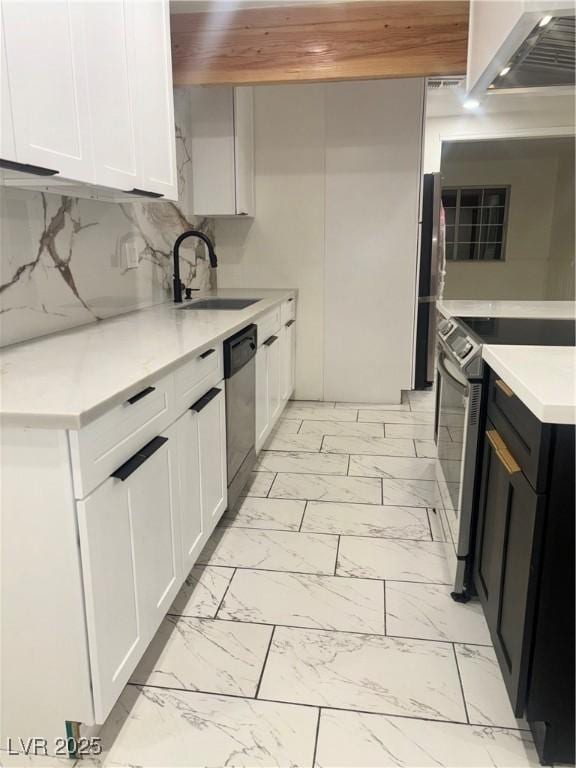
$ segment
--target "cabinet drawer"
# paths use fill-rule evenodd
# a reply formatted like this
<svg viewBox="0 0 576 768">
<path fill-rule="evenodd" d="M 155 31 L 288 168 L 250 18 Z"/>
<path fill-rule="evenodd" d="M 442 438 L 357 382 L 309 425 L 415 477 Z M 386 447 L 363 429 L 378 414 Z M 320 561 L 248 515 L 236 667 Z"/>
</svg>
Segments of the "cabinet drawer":
<svg viewBox="0 0 576 768">
<path fill-rule="evenodd" d="M 79 431 L 69 431 L 75 496 L 79 500 L 85 497 L 98 485 L 171 422 L 174 409 L 173 376 L 169 375 L 139 390 L 131 397 Z"/>
<path fill-rule="evenodd" d="M 281 323 L 281 308 L 278 307 L 259 318 L 256 322 L 258 327 L 258 346 L 260 347 L 270 336 L 278 333 Z"/>
<path fill-rule="evenodd" d="M 176 370 L 175 375 L 175 387 L 176 411 L 178 415 L 191 406 L 205 391 L 219 382 L 223 377 L 223 368 L 222 345 L 218 344 L 208 349 Z"/>
<path fill-rule="evenodd" d="M 550 438 L 550 425 L 541 423 L 537 418 L 521 401 L 493 370 L 490 377 L 487 417 L 491 420 L 530 483 L 537 492 L 545 490 L 547 479 L 547 458 Z"/>
<path fill-rule="evenodd" d="M 281 324 L 283 325 L 287 322 L 291 320 L 295 319 L 296 311 L 296 302 L 295 298 L 290 298 L 282 304 L 281 309 Z"/>
</svg>

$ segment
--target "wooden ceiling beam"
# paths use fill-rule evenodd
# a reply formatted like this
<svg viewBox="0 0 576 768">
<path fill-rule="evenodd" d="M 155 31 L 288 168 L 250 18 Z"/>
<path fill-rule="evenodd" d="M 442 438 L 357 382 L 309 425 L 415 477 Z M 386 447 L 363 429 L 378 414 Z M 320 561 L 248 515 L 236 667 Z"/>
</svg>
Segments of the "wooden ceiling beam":
<svg viewBox="0 0 576 768">
<path fill-rule="evenodd" d="M 368 2 L 348 2 L 325 5 L 299 6 L 176 14 L 171 17 L 173 76 L 175 86 L 191 85 L 284 83 L 403 77 L 459 75 L 465 73 L 468 29 L 468 0 L 372 0 Z"/>
</svg>

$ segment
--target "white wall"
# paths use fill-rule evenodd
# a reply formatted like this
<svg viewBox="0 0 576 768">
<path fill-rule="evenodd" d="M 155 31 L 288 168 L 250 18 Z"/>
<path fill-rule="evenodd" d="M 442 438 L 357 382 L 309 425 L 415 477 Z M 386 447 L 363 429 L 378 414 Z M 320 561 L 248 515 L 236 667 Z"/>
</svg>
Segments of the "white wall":
<svg viewBox="0 0 576 768">
<path fill-rule="evenodd" d="M 424 173 L 440 171 L 442 141 L 464 138 L 468 140 L 519 137 L 534 135 L 549 136 L 574 134 L 575 116 L 575 101 L 573 93 L 558 95 L 550 89 L 551 93 L 491 94 L 484 99 L 477 110 L 468 113 L 462 106 L 464 91 L 457 88 L 453 91 L 428 94 L 425 130 Z"/>
<path fill-rule="evenodd" d="M 504 261 L 496 262 L 447 262 L 444 297 L 467 299 L 511 299 L 528 300 L 551 299 L 573 299 L 574 231 L 574 146 L 572 138 L 487 141 L 445 144 L 442 159 L 442 182 L 444 187 L 511 185 Z"/>
<path fill-rule="evenodd" d="M 256 129 L 256 216 L 254 221 L 218 221 L 216 234 L 219 258 L 218 281 L 219 287 L 296 287 L 299 292 L 297 336 L 296 398 L 305 399 L 328 399 L 399 402 L 401 388 L 410 388 L 417 243 L 417 222 L 420 170 L 423 82 L 419 80 L 270 86 L 255 88 Z"/>
</svg>

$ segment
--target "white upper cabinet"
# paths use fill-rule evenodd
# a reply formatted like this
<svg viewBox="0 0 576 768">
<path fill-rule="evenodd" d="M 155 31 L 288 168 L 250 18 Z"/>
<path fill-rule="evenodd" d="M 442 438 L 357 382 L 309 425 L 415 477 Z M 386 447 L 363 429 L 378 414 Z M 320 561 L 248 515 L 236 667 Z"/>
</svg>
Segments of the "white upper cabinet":
<svg viewBox="0 0 576 768">
<path fill-rule="evenodd" d="M 7 78 L 11 97 L 16 157 L 0 156 L 26 166 L 32 165 L 56 172 L 52 184 L 56 187 L 62 180 L 125 192 L 135 190 L 143 196 L 177 199 L 177 185 L 168 0 L 92 0 L 88 2 L 73 0 L 0 0 L 3 9 L 6 62 L 2 76 L 2 87 Z M 19 178 L 12 177 L 9 183 L 18 186 Z M 3 104 L 2 128 L 6 121 Z"/>
<path fill-rule="evenodd" d="M 136 187 L 172 200 L 178 200 L 178 187 L 176 161 L 170 30 L 169 4 L 164 0 L 140 0 L 140 2 L 129 2 L 133 15 L 133 72 L 132 81 L 134 90 L 136 122 L 138 129 L 138 158 L 141 178 Z"/>
<path fill-rule="evenodd" d="M 225 86 L 206 87 L 198 86 L 189 89 L 191 104 L 192 209 L 190 213 L 201 216 L 219 216 L 254 215 L 254 149 L 253 92 L 251 87 L 234 88 Z"/>
<path fill-rule="evenodd" d="M 2 10 L 15 139 L 16 158 L 19 163 L 36 166 L 55 171 L 66 177 L 88 183 L 94 182 L 94 168 L 91 148 L 87 82 L 83 47 L 82 16 L 84 5 L 73 0 L 2 0 Z"/>
<path fill-rule="evenodd" d="M 137 157 L 134 108 L 131 90 L 129 51 L 126 42 L 133 23 L 133 5 L 122 2 L 111 2 L 107 0 L 93 0 L 84 5 L 84 34 L 87 42 L 85 52 L 88 80 L 90 84 L 89 97 L 95 170 L 95 177 L 100 184 L 120 189 L 131 189 L 141 184 Z"/>
<path fill-rule="evenodd" d="M 14 137 L 14 131 L 11 100 L 9 86 L 4 34 L 4 28 L 2 16 L 2 6 L 0 3 L 0 159 L 11 162 L 16 161 L 16 153 Z"/>
</svg>

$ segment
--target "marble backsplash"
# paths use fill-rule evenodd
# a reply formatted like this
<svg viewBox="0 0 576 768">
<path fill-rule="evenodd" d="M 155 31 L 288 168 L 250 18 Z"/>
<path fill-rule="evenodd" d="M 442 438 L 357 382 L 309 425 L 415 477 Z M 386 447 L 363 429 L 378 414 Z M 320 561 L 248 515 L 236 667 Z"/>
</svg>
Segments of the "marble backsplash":
<svg viewBox="0 0 576 768">
<path fill-rule="evenodd" d="M 111 203 L 4 187 L 0 187 L 0 347 L 159 303 L 169 298 L 172 290 L 172 246 L 177 236 L 186 229 L 197 228 L 214 237 L 213 220 L 187 216 L 187 180 L 190 168 L 185 129 L 188 113 L 184 94 L 176 92 L 177 148 L 180 202 Z M 203 290 L 212 287 L 213 278 L 203 244 L 192 239 L 184 244 L 181 251 L 181 277 L 187 286 Z M 139 267 L 128 269 L 127 252 L 129 245 L 137 250 Z"/>
</svg>

